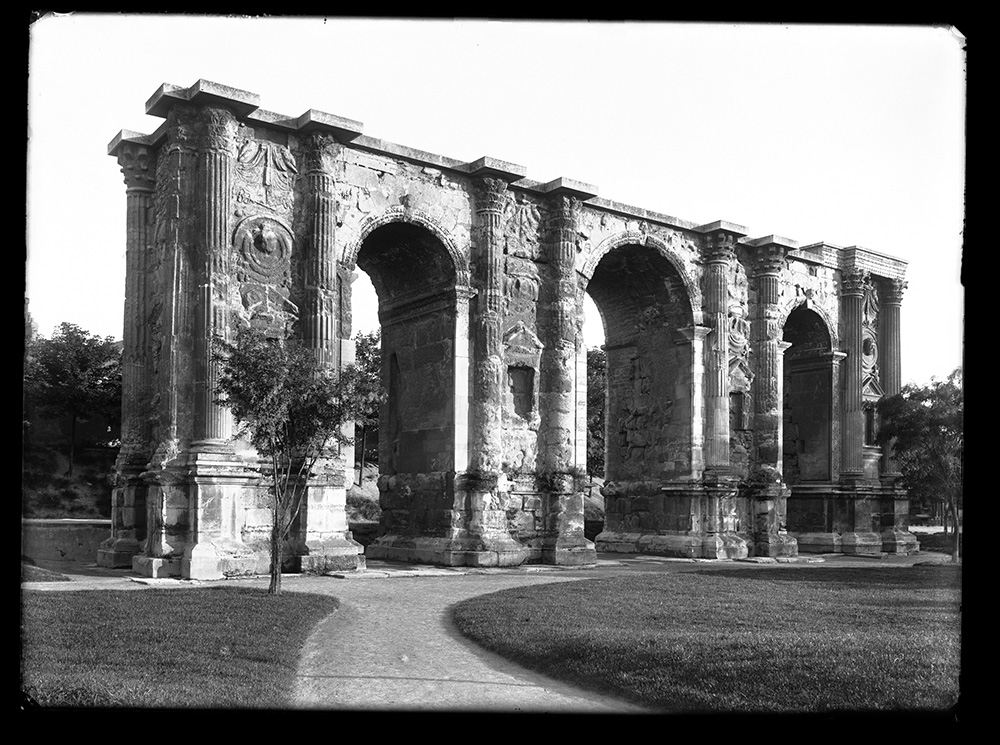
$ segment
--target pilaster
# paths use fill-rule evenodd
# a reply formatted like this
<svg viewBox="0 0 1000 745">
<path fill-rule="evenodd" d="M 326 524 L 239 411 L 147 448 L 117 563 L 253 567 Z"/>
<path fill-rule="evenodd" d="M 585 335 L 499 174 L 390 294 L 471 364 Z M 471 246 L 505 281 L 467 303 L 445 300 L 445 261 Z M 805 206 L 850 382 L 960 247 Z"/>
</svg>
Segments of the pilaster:
<svg viewBox="0 0 1000 745">
<path fill-rule="evenodd" d="M 155 186 L 155 155 L 147 145 L 124 140 L 117 143 L 116 154 L 126 186 L 126 279 L 123 332 L 122 389 L 122 443 L 116 463 L 116 482 L 112 499 L 112 536 L 98 549 L 97 564 L 109 567 L 130 567 L 133 556 L 139 553 L 146 536 L 146 485 L 140 477 L 150 461 L 152 441 L 150 400 L 152 400 L 150 346 L 146 320 L 148 316 L 148 263 L 153 235 L 153 194 Z"/>
<path fill-rule="evenodd" d="M 780 323 L 780 275 L 785 270 L 787 254 L 795 245 L 784 239 L 771 236 L 752 242 L 753 281 L 756 292 L 756 304 L 753 317 L 752 347 L 756 366 L 753 385 L 756 464 L 750 479 L 753 504 L 755 553 L 767 556 L 790 556 L 798 554 L 796 540 L 787 534 L 786 523 L 787 499 L 791 492 L 783 481 L 783 408 L 782 404 L 783 372 L 783 354 L 790 344 L 783 341 Z"/>
<path fill-rule="evenodd" d="M 502 318 L 503 268 L 502 224 L 503 210 L 507 195 L 508 182 L 502 178 L 483 176 L 473 180 L 476 218 L 474 275 L 473 280 L 477 290 L 472 321 L 473 351 L 473 380 L 469 464 L 470 471 L 484 475 L 499 473 L 502 459 L 502 401 L 504 373 L 501 323 Z"/>
<path fill-rule="evenodd" d="M 919 543 L 914 535 L 909 532 L 909 502 L 907 492 L 900 484 L 900 474 L 896 460 L 892 456 L 892 443 L 887 443 L 883 454 L 880 497 L 882 551 L 888 553 L 913 553 L 919 550 Z M 881 384 L 886 398 L 898 394 L 901 388 L 901 302 L 907 283 L 900 279 L 887 279 L 880 283 L 879 335 Z"/>
<path fill-rule="evenodd" d="M 316 132 L 306 135 L 303 174 L 307 232 L 303 243 L 306 249 L 304 260 L 304 308 L 301 318 L 303 343 L 315 352 L 318 361 L 326 366 L 335 366 L 340 362 L 337 317 L 340 304 L 336 256 L 336 207 L 334 169 L 335 158 L 340 146 L 332 135 Z"/>
<path fill-rule="evenodd" d="M 843 327 L 842 342 L 846 357 L 843 363 L 844 389 L 842 405 L 842 422 L 841 479 L 848 482 L 855 482 L 863 478 L 864 417 L 862 395 L 863 353 L 863 327 L 862 318 L 864 293 L 871 280 L 868 273 L 857 269 L 851 269 L 844 272 L 841 278 L 841 311 Z"/>
<path fill-rule="evenodd" d="M 728 472 L 730 464 L 729 367 L 729 328 L 728 313 L 730 268 L 735 258 L 735 244 L 745 233 L 725 227 L 720 222 L 707 227 L 702 257 L 704 268 L 702 284 L 703 294 L 703 317 L 705 325 L 710 329 L 705 357 L 705 469 L 720 474 Z"/>
<path fill-rule="evenodd" d="M 539 476 L 543 512 L 542 561 L 553 564 L 587 564 L 596 562 L 595 546 L 584 536 L 584 498 L 576 461 L 576 380 L 578 283 L 576 277 L 576 246 L 581 199 L 590 196 L 568 187 L 560 180 L 549 190 L 546 250 L 550 272 L 544 305 L 543 338 L 539 390 L 541 422 L 539 433 Z"/>
<path fill-rule="evenodd" d="M 230 197 L 236 124 L 233 114 L 225 108 L 205 108 L 200 113 L 199 122 L 197 203 L 197 227 L 195 251 L 197 294 L 195 308 L 194 360 L 196 373 L 193 449 L 215 452 L 233 452 L 228 441 L 232 433 L 231 415 L 227 408 L 216 402 L 216 388 L 221 366 L 213 358 L 212 339 L 217 336 L 228 340 L 229 333 L 227 317 L 230 275 Z"/>
</svg>

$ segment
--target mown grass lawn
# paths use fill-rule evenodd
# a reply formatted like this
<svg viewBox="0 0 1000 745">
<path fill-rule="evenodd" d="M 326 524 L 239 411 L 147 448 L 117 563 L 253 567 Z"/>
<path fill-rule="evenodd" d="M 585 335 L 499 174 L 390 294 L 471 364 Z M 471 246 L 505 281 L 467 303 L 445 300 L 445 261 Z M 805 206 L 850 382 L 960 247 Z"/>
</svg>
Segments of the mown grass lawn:
<svg viewBox="0 0 1000 745">
<path fill-rule="evenodd" d="M 22 691 L 41 707 L 286 708 L 300 651 L 314 625 L 337 608 L 336 598 L 292 592 L 271 597 L 259 588 L 218 587 L 119 591 L 22 591 L 21 640 Z"/>
<path fill-rule="evenodd" d="M 631 575 L 514 589 L 466 600 L 454 608 L 454 618 L 462 633 L 483 646 L 529 668 L 576 685 L 665 712 L 775 713 L 824 712 L 947 712 L 958 700 L 960 663 L 961 566 L 832 568 L 784 566 Z"/>
</svg>

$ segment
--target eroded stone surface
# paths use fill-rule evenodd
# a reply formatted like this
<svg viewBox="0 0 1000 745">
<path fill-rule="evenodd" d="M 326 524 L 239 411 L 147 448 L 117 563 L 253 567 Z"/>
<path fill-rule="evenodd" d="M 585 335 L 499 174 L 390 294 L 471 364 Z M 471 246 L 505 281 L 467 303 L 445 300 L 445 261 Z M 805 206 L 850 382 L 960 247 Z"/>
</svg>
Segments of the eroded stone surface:
<svg viewBox="0 0 1000 745">
<path fill-rule="evenodd" d="M 586 461 L 586 357 L 581 330 L 584 293 L 596 302 L 605 325 L 608 372 L 604 531 L 595 540 L 598 550 L 701 558 L 789 557 L 798 551 L 909 552 L 917 545 L 907 530 L 906 493 L 896 488 L 893 466 L 873 444 L 872 406 L 899 389 L 899 315 L 905 263 L 855 247 L 805 246 L 775 235 L 751 239 L 742 227 L 722 220 L 704 226 L 594 196 L 597 189 L 564 177 L 541 183 L 524 178 L 524 168 L 489 157 L 466 163 L 363 136 L 361 124 L 311 110 L 299 118 L 257 112 L 255 95 L 229 88 L 171 87 L 151 109 L 166 122 L 154 135 L 120 134 L 108 149 L 123 167 L 128 205 L 123 435 L 111 537 L 98 553 L 101 564 L 132 566 L 150 575 L 221 576 L 266 570 L 270 510 L 254 452 L 231 438 L 229 414 L 214 401 L 210 337 L 231 335 L 240 322 L 301 338 L 331 367 L 352 362 L 351 282 L 357 268 L 368 273 L 378 295 L 386 402 L 381 413 L 379 453 L 382 521 L 369 556 L 452 566 L 507 566 L 536 561 L 568 565 L 596 562 L 595 546 L 584 535 L 582 470 Z M 303 571 L 342 571 L 364 565 L 364 554 L 347 527 L 343 504 L 354 452 L 349 447 L 321 467 L 288 552 L 290 564 Z"/>
</svg>

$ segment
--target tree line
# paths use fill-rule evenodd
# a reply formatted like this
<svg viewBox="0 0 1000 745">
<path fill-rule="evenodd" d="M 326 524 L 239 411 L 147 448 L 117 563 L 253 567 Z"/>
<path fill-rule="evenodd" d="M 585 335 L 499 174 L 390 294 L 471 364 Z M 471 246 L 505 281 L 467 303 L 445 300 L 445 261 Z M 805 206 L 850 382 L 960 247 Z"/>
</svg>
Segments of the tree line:
<svg viewBox="0 0 1000 745">
<path fill-rule="evenodd" d="M 281 551 L 301 504 L 303 488 L 320 460 L 336 453 L 342 444 L 355 443 L 362 464 L 377 457 L 378 408 L 386 395 L 381 385 L 381 343 L 379 331 L 356 335 L 356 363 L 337 371 L 324 367 L 311 352 L 293 339 L 269 337 L 251 324 L 239 329 L 231 342 L 216 340 L 214 355 L 222 370 L 216 394 L 219 402 L 230 408 L 239 426 L 238 436 L 249 438 L 269 465 L 274 523 L 272 550 L 272 592 L 280 592 Z M 940 504 L 955 527 L 960 525 L 963 476 L 963 382 L 960 368 L 943 380 L 933 380 L 927 385 L 907 385 L 896 395 L 879 401 L 879 443 L 893 454 L 912 503 L 925 510 Z M 39 416 L 61 416 L 69 419 L 71 431 L 67 452 L 72 473 L 77 424 L 93 416 L 121 417 L 121 344 L 110 337 L 94 336 L 72 323 L 62 323 L 49 338 L 28 333 L 25 344 L 23 437 L 27 443 Z M 587 472 L 596 478 L 604 475 L 607 362 L 604 349 L 588 349 Z M 351 421 L 355 422 L 355 437 L 346 435 L 343 428 Z"/>
</svg>

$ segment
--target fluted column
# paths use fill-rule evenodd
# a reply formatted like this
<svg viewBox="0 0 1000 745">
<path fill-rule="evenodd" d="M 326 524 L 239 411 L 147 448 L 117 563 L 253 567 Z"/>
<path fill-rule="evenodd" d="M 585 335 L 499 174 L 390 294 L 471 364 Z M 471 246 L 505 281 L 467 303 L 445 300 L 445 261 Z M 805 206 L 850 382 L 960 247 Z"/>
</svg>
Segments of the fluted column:
<svg viewBox="0 0 1000 745">
<path fill-rule="evenodd" d="M 841 430 L 842 435 L 841 462 L 841 478 L 858 479 L 863 473 L 864 417 L 862 402 L 862 388 L 863 298 L 866 286 L 870 280 L 868 273 L 855 269 L 844 271 L 841 281 L 841 313 L 844 332 L 842 336 L 843 351 L 848 355 L 844 361 L 844 391 Z"/>
<path fill-rule="evenodd" d="M 782 399 L 783 353 L 790 345 L 782 340 L 782 329 L 780 325 L 780 275 L 785 266 L 785 255 L 790 246 L 768 240 L 756 244 L 753 254 L 753 280 L 756 293 L 752 340 L 756 368 L 753 382 L 755 447 L 757 460 L 755 472 L 751 478 L 755 485 L 753 496 L 755 554 L 765 556 L 792 556 L 797 554 L 797 541 L 787 534 L 785 518 L 787 501 L 790 491 L 783 481 L 783 404 Z"/>
<path fill-rule="evenodd" d="M 550 203 L 547 247 L 550 272 L 545 307 L 545 335 L 541 363 L 540 393 L 543 399 L 541 422 L 543 445 L 541 449 L 543 470 L 546 475 L 568 475 L 574 468 L 575 404 L 573 396 L 577 326 L 575 316 L 577 306 L 576 293 L 575 266 L 577 221 L 581 203 L 574 197 L 559 194 L 553 197 Z"/>
<path fill-rule="evenodd" d="M 880 330 L 879 334 L 880 348 L 881 383 L 885 397 L 896 395 L 901 389 L 901 308 L 902 296 L 908 284 L 902 280 L 888 280 L 882 285 L 881 302 L 879 317 Z M 898 475 L 898 466 L 890 451 L 885 453 L 884 470 L 885 475 Z"/>
<path fill-rule="evenodd" d="M 336 200 L 334 194 L 335 184 L 333 170 L 338 144 L 331 135 L 315 133 L 306 140 L 306 164 L 303 175 L 306 210 L 308 217 L 306 239 L 308 250 L 304 258 L 305 268 L 304 307 L 302 317 L 303 343 L 315 351 L 318 360 L 325 365 L 332 366 L 337 364 L 339 342 L 337 330 L 338 284 L 336 265 L 335 232 Z"/>
<path fill-rule="evenodd" d="M 147 326 L 148 282 L 147 267 L 152 238 L 152 202 L 155 183 L 155 159 L 147 146 L 124 141 L 118 153 L 118 161 L 125 179 L 127 205 L 126 228 L 126 279 L 123 332 L 122 401 L 122 445 L 119 457 L 119 470 L 132 473 L 144 470 L 149 460 L 151 435 L 149 404 L 150 400 L 149 333 Z"/>
<path fill-rule="evenodd" d="M 705 361 L 705 469 L 717 471 L 729 469 L 730 461 L 729 379 L 728 284 L 729 269 L 734 256 L 734 247 L 738 234 L 723 230 L 717 230 L 707 236 L 703 257 L 705 268 L 703 276 L 703 297 L 704 323 L 711 329 Z"/>
<path fill-rule="evenodd" d="M 482 475 L 500 473 L 502 457 L 501 429 L 502 425 L 503 386 L 502 311 L 503 277 L 502 215 L 507 192 L 507 181 L 497 178 L 483 177 L 474 181 L 476 225 L 477 232 L 474 282 L 478 292 L 473 321 L 473 354 L 474 366 L 472 400 L 472 424 L 469 469 Z"/>
<path fill-rule="evenodd" d="M 543 562 L 555 564 L 581 564 L 597 561 L 593 544 L 585 539 L 583 493 L 576 485 L 576 409 L 575 386 L 577 343 L 578 283 L 576 279 L 576 242 L 581 205 L 577 196 L 556 192 L 550 195 L 547 229 L 547 251 L 550 271 L 544 303 L 541 309 L 544 347 L 540 362 L 541 425 L 539 434 L 540 468 L 543 514 Z"/>
<path fill-rule="evenodd" d="M 754 283 L 756 291 L 756 304 L 753 327 L 752 342 L 756 369 L 753 384 L 754 412 L 754 426 L 758 466 L 761 470 L 770 471 L 780 477 L 782 466 L 782 406 L 781 395 L 782 355 L 782 330 L 779 324 L 780 273 L 785 264 L 785 248 L 777 244 L 758 246 L 754 254 Z"/>
<path fill-rule="evenodd" d="M 150 404 L 152 397 L 147 317 L 148 291 L 147 265 L 152 237 L 153 212 L 152 208 L 155 183 L 155 156 L 146 145 L 124 141 L 117 148 L 117 157 L 126 186 L 126 280 L 123 325 L 121 432 L 122 443 L 116 463 L 116 481 L 112 499 L 112 535 L 99 546 L 96 558 L 98 565 L 108 567 L 128 567 L 139 552 L 146 533 L 146 487 L 141 478 L 151 458 L 152 436 Z"/>
<path fill-rule="evenodd" d="M 228 339 L 227 309 L 230 266 L 230 215 L 229 202 L 236 121 L 227 109 L 208 108 L 202 111 L 198 161 L 198 227 L 196 237 L 196 263 L 197 279 L 194 348 L 196 373 L 195 382 L 195 411 L 193 440 L 201 447 L 222 448 L 233 432 L 229 410 L 215 402 L 219 365 L 212 360 L 212 340 L 215 334 Z"/>
</svg>

